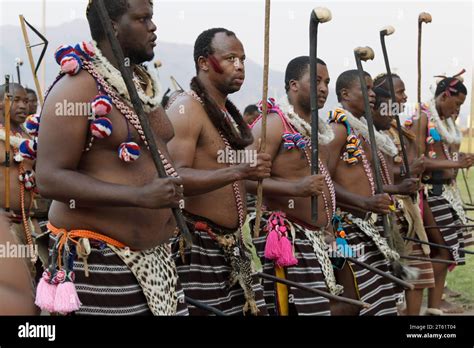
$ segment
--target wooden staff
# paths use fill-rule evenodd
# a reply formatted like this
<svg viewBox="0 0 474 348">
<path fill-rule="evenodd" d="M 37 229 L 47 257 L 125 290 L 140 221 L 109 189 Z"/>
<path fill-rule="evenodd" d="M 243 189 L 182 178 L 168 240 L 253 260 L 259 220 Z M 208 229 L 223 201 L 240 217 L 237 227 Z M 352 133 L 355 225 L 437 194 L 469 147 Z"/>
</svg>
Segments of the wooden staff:
<svg viewBox="0 0 474 348">
<path fill-rule="evenodd" d="M 21 75 L 20 68 L 23 64 L 23 62 L 21 58 L 17 58 L 15 59 L 16 65 L 17 76 L 18 84 L 22 85 L 21 84 Z"/>
<path fill-rule="evenodd" d="M 417 114 L 418 122 L 417 126 L 418 148 L 418 158 L 422 153 L 422 145 L 425 140 L 424 132 L 421 128 L 421 67 L 421 63 L 422 31 L 422 23 L 432 23 L 432 18 L 430 14 L 425 12 L 421 12 L 418 18 L 418 52 L 417 63 L 418 71 L 417 94 Z"/>
<path fill-rule="evenodd" d="M 159 177 L 164 178 L 168 177 L 166 171 L 159 155 L 158 148 L 147 117 L 144 112 L 142 104 L 134 85 L 130 68 L 125 67 L 125 60 L 123 52 L 119 42 L 114 33 L 110 17 L 108 13 L 103 0 L 96 0 L 92 2 L 95 6 L 107 37 L 112 48 L 113 53 L 118 63 L 118 68 L 124 80 L 134 108 L 137 114 L 144 133 L 145 138 L 148 144 L 153 161 Z M 172 211 L 178 227 L 188 247 L 192 246 L 192 237 L 188 229 L 180 208 L 173 208 Z"/>
<path fill-rule="evenodd" d="M 471 194 L 469 185 L 467 180 L 467 176 L 466 172 L 468 172 L 468 168 L 466 171 L 463 167 L 461 170 L 461 171 L 463 179 L 464 182 L 466 187 L 466 191 L 468 194 L 468 196 L 470 203 L 469 205 L 473 206 L 473 202 Z M 470 138 L 469 140 L 471 140 Z"/>
<path fill-rule="evenodd" d="M 446 245 L 438 244 L 430 242 L 424 241 L 419 240 L 414 238 L 408 237 L 401 237 L 406 240 L 415 242 L 415 243 L 427 245 L 442 249 L 452 250 L 455 248 Z M 464 252 L 468 254 L 474 254 L 474 252 L 460 248 L 459 250 Z"/>
<path fill-rule="evenodd" d="M 311 175 L 315 175 L 319 173 L 318 158 L 319 158 L 318 154 L 319 144 L 318 140 L 319 120 L 319 114 L 317 90 L 317 54 L 318 32 L 318 27 L 319 23 L 324 23 L 329 21 L 332 19 L 332 15 L 328 8 L 318 7 L 313 10 L 311 14 L 310 21 L 310 92 L 311 124 Z M 315 195 L 311 195 L 311 217 L 313 224 L 317 224 L 318 214 L 318 197 Z"/>
<path fill-rule="evenodd" d="M 11 162 L 10 158 L 11 152 L 10 136 L 11 128 L 11 123 L 10 116 L 11 118 L 10 87 L 10 76 L 6 74 L 5 79 L 5 86 L 3 106 L 4 106 L 5 132 L 5 161 L 4 168 L 5 190 L 4 196 L 5 204 L 4 202 L 6 212 L 10 212 L 10 166 Z"/>
<path fill-rule="evenodd" d="M 265 152 L 266 146 L 266 131 L 268 107 L 267 98 L 268 100 L 268 86 L 269 64 L 269 47 L 270 25 L 270 19 L 271 1 L 267 0 L 265 2 L 265 14 L 264 37 L 264 58 L 263 81 L 262 111 L 262 134 L 258 152 Z M 254 229 L 254 236 L 255 238 L 259 236 L 262 211 L 263 191 L 263 185 L 262 180 L 259 180 L 257 186 L 256 215 Z"/>
<path fill-rule="evenodd" d="M 377 155 L 377 146 L 375 137 L 373 121 L 365 78 L 361 61 L 374 60 L 374 51 L 369 47 L 357 47 L 354 51 L 362 92 L 364 100 L 365 116 L 367 123 L 372 155 L 372 164 L 375 171 L 375 190 L 376 194 L 383 194 L 383 183 L 380 168 L 379 159 Z M 382 215 L 384 231 L 384 237 L 387 237 L 390 229 L 389 223 L 387 215 Z"/>
<path fill-rule="evenodd" d="M 227 314 L 213 307 L 199 301 L 197 301 L 187 296 L 185 296 L 185 301 L 190 304 L 196 307 L 197 308 L 202 309 L 209 312 L 214 314 L 217 316 L 228 316 Z"/>
<path fill-rule="evenodd" d="M 473 70 L 471 85 L 471 110 L 469 119 L 468 140 L 468 151 L 466 151 L 470 154 L 473 154 L 472 144 L 474 136 L 474 72 Z M 466 177 L 469 177 L 469 169 L 470 168 L 466 169 Z M 472 205 L 472 200 L 471 203 Z"/>
<path fill-rule="evenodd" d="M 387 52 L 385 41 L 385 36 L 391 35 L 395 32 L 395 28 L 391 26 L 387 26 L 380 31 L 380 37 L 384 59 L 385 64 L 387 72 L 387 79 L 389 83 L 389 89 L 393 105 L 398 104 L 396 98 L 392 75 Z M 401 147 L 404 167 L 406 176 L 409 177 L 411 176 L 409 166 L 408 158 L 401 124 L 399 114 L 398 112 L 392 114 L 396 121 L 397 129 L 400 141 L 400 145 Z"/>
<path fill-rule="evenodd" d="M 474 228 L 474 225 L 454 225 L 440 226 L 435 225 L 431 226 L 426 226 L 423 228 L 428 229 L 445 228 L 452 228 L 456 229 L 469 228 Z"/>
<path fill-rule="evenodd" d="M 412 290 L 414 289 L 414 285 L 396 277 L 391 274 L 387 272 L 382 271 L 377 268 L 360 261 L 356 258 L 352 257 L 347 257 L 345 258 L 355 264 L 357 264 L 362 267 L 366 268 L 374 273 L 378 274 L 380 276 L 384 277 L 401 286 L 405 288 L 405 289 Z"/>
<path fill-rule="evenodd" d="M 457 262 L 452 260 L 437 259 L 429 258 L 422 257 L 418 256 L 400 255 L 400 258 L 403 259 L 410 260 L 414 260 L 425 261 L 435 263 L 450 264 L 457 264 Z"/>
<path fill-rule="evenodd" d="M 37 72 L 41 64 L 43 58 L 46 52 L 48 45 L 48 40 L 35 28 L 25 19 L 23 15 L 20 15 L 19 18 L 22 31 L 29 61 L 37 93 L 39 102 L 42 108 L 43 107 L 44 99 L 39 81 L 37 76 Z M 27 26 L 37 35 L 41 38 L 43 42 L 35 45 L 31 45 L 27 31 L 25 26 Z M 40 45 L 44 46 L 40 55 L 37 63 L 35 64 L 32 52 L 32 48 Z"/>
<path fill-rule="evenodd" d="M 340 296 L 334 295 L 330 293 L 317 289 L 305 286 L 301 284 L 285 279 L 274 276 L 269 274 L 263 273 L 256 273 L 257 276 L 261 278 L 284 284 L 288 286 L 300 289 L 304 291 L 309 292 L 328 299 L 346 303 L 357 306 L 365 308 L 370 308 L 371 305 L 367 303 L 352 299 Z"/>
</svg>

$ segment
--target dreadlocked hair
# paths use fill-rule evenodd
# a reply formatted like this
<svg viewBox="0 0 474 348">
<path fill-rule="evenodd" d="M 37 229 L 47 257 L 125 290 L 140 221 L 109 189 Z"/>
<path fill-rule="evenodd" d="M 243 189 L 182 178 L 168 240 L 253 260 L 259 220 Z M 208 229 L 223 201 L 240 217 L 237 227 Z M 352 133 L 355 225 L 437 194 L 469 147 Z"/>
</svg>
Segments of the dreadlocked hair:
<svg viewBox="0 0 474 348">
<path fill-rule="evenodd" d="M 197 77 L 193 77 L 190 84 L 191 89 L 201 98 L 205 110 L 214 126 L 229 142 L 233 149 L 243 149 L 253 142 L 253 137 L 250 129 L 244 120 L 240 112 L 234 104 L 228 99 L 226 101 L 225 107 L 237 125 L 240 135 L 234 130 L 234 128 L 227 119 L 223 117 L 223 113 L 214 101 L 210 98 L 205 89 Z"/>
</svg>

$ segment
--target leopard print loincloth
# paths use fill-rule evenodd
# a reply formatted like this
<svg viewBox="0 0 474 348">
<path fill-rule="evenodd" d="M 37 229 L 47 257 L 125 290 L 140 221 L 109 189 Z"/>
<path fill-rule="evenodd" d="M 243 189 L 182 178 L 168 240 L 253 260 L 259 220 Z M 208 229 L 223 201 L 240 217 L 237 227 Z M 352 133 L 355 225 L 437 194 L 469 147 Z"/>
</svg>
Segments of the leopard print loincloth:
<svg viewBox="0 0 474 348">
<path fill-rule="evenodd" d="M 177 310 L 178 301 L 178 297 L 176 289 L 178 281 L 177 269 L 175 264 L 171 258 L 170 247 L 167 243 L 151 249 L 139 251 L 134 251 L 127 249 L 122 249 L 109 245 L 109 246 L 122 260 L 129 268 L 136 278 L 141 287 L 146 298 L 150 309 L 153 314 L 159 316 L 175 315 Z"/>
</svg>

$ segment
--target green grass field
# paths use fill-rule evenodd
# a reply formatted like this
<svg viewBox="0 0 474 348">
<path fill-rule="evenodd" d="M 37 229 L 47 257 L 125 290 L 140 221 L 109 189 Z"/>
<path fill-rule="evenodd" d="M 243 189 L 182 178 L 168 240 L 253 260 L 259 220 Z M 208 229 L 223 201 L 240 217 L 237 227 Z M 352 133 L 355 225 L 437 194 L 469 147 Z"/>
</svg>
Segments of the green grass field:
<svg viewBox="0 0 474 348">
<path fill-rule="evenodd" d="M 450 288 L 461 293 L 461 297 L 456 299 L 456 302 L 463 305 L 467 308 L 474 308 L 474 255 L 466 255 L 466 265 L 456 267 L 453 271 L 448 273 L 447 281 Z M 466 186 L 460 171 L 457 180 L 458 186 L 460 189 L 464 202 L 469 203 L 469 197 L 467 191 Z M 474 200 L 474 168 L 471 168 L 468 173 L 467 182 Z M 468 216 L 474 219 L 474 211 L 469 211 Z M 462 146 L 462 150 L 467 151 L 466 140 Z M 474 246 L 468 249 L 474 251 Z M 470 224 L 474 224 L 471 221 Z"/>
</svg>

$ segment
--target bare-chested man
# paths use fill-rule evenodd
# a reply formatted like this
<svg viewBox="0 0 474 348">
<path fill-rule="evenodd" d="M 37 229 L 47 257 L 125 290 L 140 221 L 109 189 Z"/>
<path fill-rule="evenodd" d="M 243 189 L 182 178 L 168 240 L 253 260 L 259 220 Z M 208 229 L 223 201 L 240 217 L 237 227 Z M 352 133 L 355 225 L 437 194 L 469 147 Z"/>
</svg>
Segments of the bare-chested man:
<svg viewBox="0 0 474 348">
<path fill-rule="evenodd" d="M 287 67 L 285 77 L 285 87 L 288 97 L 279 106 L 271 99 L 267 129 L 266 151 L 272 156 L 272 177 L 263 181 L 264 202 L 267 209 L 263 214 L 264 231 L 254 241 L 266 271 L 307 286 L 340 295 L 344 289 L 344 296 L 355 298 L 354 279 L 347 263 L 341 270 L 334 271 L 328 253 L 325 237 L 331 241 L 335 239 L 332 224 L 335 195 L 329 173 L 326 168 L 329 154 L 325 146 L 334 138 L 333 132 L 324 119 L 320 119 L 319 141 L 321 146 L 319 166 L 321 174 L 312 176 L 310 170 L 310 142 L 311 134 L 310 85 L 309 56 L 301 56 L 290 61 Z M 279 315 L 297 314 L 302 315 L 323 315 L 358 314 L 358 308 L 344 308 L 338 302 L 330 304 L 329 300 L 295 288 L 290 288 L 265 280 L 264 283 L 267 305 L 270 312 Z M 330 80 L 327 66 L 322 60 L 318 60 L 317 74 L 318 107 L 323 108 L 329 92 L 328 87 Z M 279 238 L 287 238 L 294 247 L 293 262 L 289 263 L 280 260 L 281 256 L 272 252 L 271 234 L 277 234 Z M 315 226 L 311 219 L 311 195 L 318 195 L 318 220 Z M 262 130 L 262 122 L 260 118 L 253 127 L 254 143 L 250 148 L 257 149 Z M 281 218 L 283 222 L 277 231 L 270 221 Z M 256 185 L 249 181 L 248 185 L 255 191 Z M 283 226 L 287 233 L 282 232 Z M 337 282 L 344 285 L 343 289 Z"/>
<path fill-rule="evenodd" d="M 178 270 L 186 295 L 215 307 L 229 314 L 237 314 L 248 311 L 256 315 L 258 306 L 261 315 L 266 313 L 262 288 L 251 275 L 251 265 L 242 241 L 246 213 L 244 180 L 258 180 L 269 176 L 271 163 L 267 154 L 261 154 L 231 166 L 230 162 L 239 162 L 237 158 L 252 141 L 251 131 L 238 110 L 227 97 L 240 90 L 245 78 L 245 54 L 243 46 L 234 33 L 222 28 L 208 29 L 199 35 L 194 45 L 194 58 L 197 74 L 191 81 L 191 91 L 179 95 L 170 105 L 168 112 L 175 131 L 175 136 L 169 145 L 171 155 L 183 180 L 185 199 L 184 213 L 190 228 L 194 233 L 193 237 L 194 243 L 191 250 L 181 250 L 179 238 L 174 241 Z M 204 315 L 208 313 L 190 307 L 190 314 Z"/>
<path fill-rule="evenodd" d="M 11 107 L 10 108 L 10 169 L 9 178 L 10 186 L 9 195 L 10 199 L 9 206 L 10 211 L 7 215 L 10 220 L 10 228 L 18 241 L 25 245 L 31 245 L 33 251 L 35 231 L 34 222 L 30 217 L 32 204 L 35 190 L 35 175 L 33 169 L 34 162 L 36 157 L 34 140 L 27 134 L 22 126 L 27 117 L 27 113 L 28 101 L 25 89 L 20 84 L 9 84 L 9 90 Z M 6 156 L 5 147 L 6 134 L 5 129 L 5 106 L 4 102 L 5 90 L 6 85 L 0 86 L 0 175 L 2 179 L 0 182 L 0 208 L 6 208 L 6 190 L 4 177 L 5 173 Z M 36 273 L 34 265 L 30 263 L 31 276 L 34 278 Z M 33 252 L 31 257 L 34 257 Z"/>
<path fill-rule="evenodd" d="M 457 224 L 461 224 L 453 199 L 454 189 L 452 183 L 454 177 L 455 169 L 468 168 L 473 165 L 474 159 L 471 155 L 461 156 L 456 160 L 453 156 L 450 147 L 460 142 L 460 135 L 454 124 L 454 120 L 457 116 L 462 105 L 466 99 L 467 89 L 461 81 L 455 78 L 446 78 L 438 83 L 433 100 L 422 106 L 420 124 L 421 129 L 420 136 L 417 140 L 420 144 L 422 153 L 426 156 L 425 164 L 426 169 L 422 177 L 426 187 L 424 216 L 425 224 L 443 226 Z M 461 265 L 465 263 L 465 256 L 463 251 L 458 249 L 464 247 L 463 229 L 443 228 L 438 229 L 430 229 L 428 236 L 431 241 L 438 244 L 443 244 L 453 247 L 452 251 L 439 248 L 431 248 L 432 257 L 455 261 Z M 438 263 L 433 263 L 435 279 L 435 287 L 429 290 L 427 314 L 441 315 L 440 305 L 446 277 L 449 265 Z M 418 124 L 414 124 L 414 130 L 418 129 Z"/>
<path fill-rule="evenodd" d="M 72 298 L 73 306 L 58 309 L 58 287 L 53 305 L 48 298 L 37 298 L 44 308 L 57 312 L 74 311 L 78 314 L 104 315 L 135 314 L 174 315 L 177 311 L 180 295 L 177 291 L 177 272 L 167 244 L 176 227 L 170 208 L 177 207 L 182 196 L 181 181 L 178 177 L 159 179 L 125 86 L 96 9 L 93 5 L 88 8 L 88 19 L 92 36 L 97 44 L 82 43 L 76 46 L 73 56 L 56 57 L 62 64 L 62 69 L 69 72 L 75 68 L 73 60 L 80 57 L 83 69 L 69 75 L 60 74 L 50 91 L 42 111 L 38 150 L 38 186 L 42 195 L 54 200 L 49 213 L 51 237 L 50 246 L 53 250 L 59 250 L 58 262 L 62 254 L 69 264 L 60 263 L 46 271 L 41 282 L 61 281 L 61 266 L 67 272 L 72 264 L 76 277 L 75 282 L 82 305 L 78 310 L 77 299 Z M 169 176 L 176 176 L 171 165 L 166 144 L 173 136 L 172 126 L 159 103 L 157 82 L 142 64 L 153 59 L 156 37 L 152 2 L 148 0 L 121 0 L 105 2 L 118 40 L 133 69 L 135 84 L 147 114 Z M 92 102 L 93 115 L 81 113 L 81 106 Z M 64 103 L 78 111 L 72 114 L 64 113 L 72 108 L 60 108 Z M 62 246 L 67 236 L 79 244 L 68 242 L 68 246 Z M 74 280 L 67 276 L 65 281 Z"/>
<path fill-rule="evenodd" d="M 388 170 L 388 173 L 384 173 L 384 180 L 391 182 L 384 186 L 384 191 L 393 194 L 393 198 L 396 204 L 396 222 L 402 235 L 424 241 L 428 241 L 421 214 L 417 197 L 419 188 L 419 179 L 414 179 L 424 171 L 424 156 L 417 157 L 416 135 L 408 129 L 402 127 L 403 137 L 409 163 L 411 178 L 407 178 L 403 164 L 403 156 L 396 122 L 392 117 L 392 105 L 397 113 L 403 112 L 407 97 L 405 93 L 405 85 L 398 75 L 392 74 L 396 100 L 394 105 L 390 102 L 389 81 L 386 74 L 381 74 L 374 79 L 374 90 L 376 94 L 376 109 L 373 115 L 374 124 L 378 131 L 383 132 L 390 136 L 396 146 L 398 151 L 397 155 L 392 157 L 379 153 L 380 161 L 383 162 L 382 171 Z M 415 286 L 415 290 L 405 290 L 406 306 L 405 315 L 419 315 L 422 303 L 423 289 L 428 289 L 434 287 L 434 276 L 431 262 L 418 260 L 407 260 L 406 265 L 418 269 L 418 277 L 409 281 Z M 409 241 L 404 243 L 407 255 L 413 256 L 430 257 L 430 246 Z"/>
<path fill-rule="evenodd" d="M 398 260 L 399 255 L 390 248 L 385 239 L 380 236 L 377 224 L 377 217 L 369 213 L 388 214 L 392 203 L 389 194 L 375 194 L 375 186 L 374 171 L 371 165 L 372 154 L 369 146 L 367 124 L 363 122 L 364 108 L 364 101 L 357 70 L 350 70 L 342 73 L 338 78 L 336 84 L 336 91 L 338 100 L 341 104 L 330 113 L 330 120 L 333 124 L 335 138 L 329 145 L 329 149 L 332 154 L 329 161 L 329 165 L 336 189 L 337 197 L 337 204 L 341 209 L 341 224 L 344 229 L 349 244 L 361 246 L 359 260 L 376 267 L 385 272 L 390 272 L 390 262 Z M 352 265 L 356 275 L 359 293 L 362 300 L 371 304 L 371 308 L 361 310 L 360 315 L 393 315 L 397 313 L 396 303 L 398 296 L 394 283 L 357 265 Z M 379 135 L 376 140 L 378 149 L 396 155 L 395 147 Z M 373 110 L 375 103 L 375 94 L 373 90 L 373 83 L 369 74 L 365 73 L 370 103 Z"/>
</svg>

